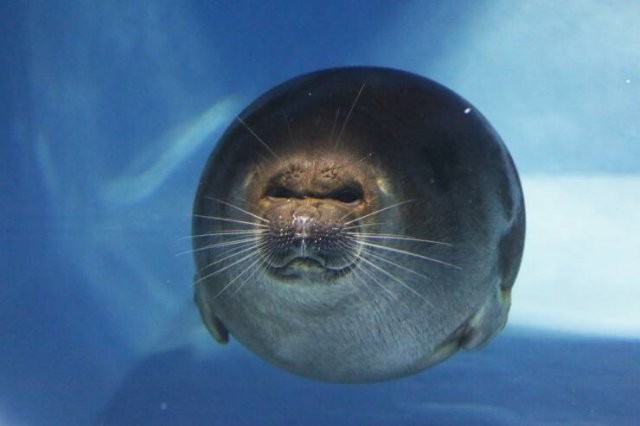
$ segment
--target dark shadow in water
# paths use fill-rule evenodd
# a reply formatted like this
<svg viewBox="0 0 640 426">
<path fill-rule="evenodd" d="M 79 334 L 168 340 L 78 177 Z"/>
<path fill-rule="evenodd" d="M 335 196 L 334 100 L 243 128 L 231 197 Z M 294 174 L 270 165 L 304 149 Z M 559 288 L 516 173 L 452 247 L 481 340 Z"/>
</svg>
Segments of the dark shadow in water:
<svg viewBox="0 0 640 426">
<path fill-rule="evenodd" d="M 634 342 L 506 333 L 479 353 L 458 355 L 442 365 L 410 378 L 371 385 L 338 385 L 318 383 L 293 376 L 270 366 L 235 344 L 205 360 L 195 361 L 187 349 L 154 355 L 138 365 L 109 402 L 97 424 L 112 425 L 241 424 L 280 425 L 284 424 L 329 425 L 391 424 L 414 425 L 436 424 L 513 425 L 550 423 L 602 422 L 608 424 L 627 424 L 640 417 L 640 406 L 635 398 L 640 394 L 640 343 Z"/>
</svg>

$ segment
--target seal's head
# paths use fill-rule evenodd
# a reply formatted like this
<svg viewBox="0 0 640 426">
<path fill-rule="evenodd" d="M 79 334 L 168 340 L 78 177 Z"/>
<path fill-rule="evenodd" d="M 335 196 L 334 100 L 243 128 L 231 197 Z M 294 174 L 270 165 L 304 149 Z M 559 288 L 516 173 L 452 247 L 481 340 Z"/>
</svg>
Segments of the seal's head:
<svg viewBox="0 0 640 426">
<path fill-rule="evenodd" d="M 503 327 L 507 316 L 510 290 L 518 270 L 524 238 L 524 208 L 517 175 L 505 147 L 483 117 L 463 99 L 431 81 L 403 72 L 378 68 L 347 68 L 322 71 L 299 77 L 273 89 L 250 105 L 227 130 L 209 159 L 199 185 L 194 206 L 193 236 L 196 265 L 196 300 L 205 324 L 218 341 L 227 341 L 229 332 L 247 347 L 272 362 L 298 374 L 329 381 L 358 382 L 392 378 L 416 372 L 447 357 L 459 347 L 478 347 Z"/>
</svg>

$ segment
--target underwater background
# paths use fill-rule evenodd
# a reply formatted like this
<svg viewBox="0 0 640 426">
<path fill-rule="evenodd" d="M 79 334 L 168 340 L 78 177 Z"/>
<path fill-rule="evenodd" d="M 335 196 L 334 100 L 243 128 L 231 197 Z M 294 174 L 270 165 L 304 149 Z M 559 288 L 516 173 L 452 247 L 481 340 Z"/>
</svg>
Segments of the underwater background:
<svg viewBox="0 0 640 426">
<path fill-rule="evenodd" d="M 439 425 L 638 424 L 640 420 L 640 27 L 640 3 L 625 1 L 349 1 L 295 2 L 221 1 L 27 0 L 0 4 L 0 233 L 0 425 L 281 425 Z M 272 367 L 234 342 L 225 347 L 217 345 L 202 326 L 192 299 L 192 259 L 175 255 L 189 249 L 190 212 L 199 176 L 215 141 L 242 108 L 272 86 L 306 71 L 345 65 L 373 65 L 400 68 L 439 81 L 470 101 L 486 116 L 505 141 L 521 174 L 527 210 L 527 238 L 521 271 L 514 287 L 510 320 L 504 332 L 478 352 L 461 352 L 436 367 L 404 379 L 368 385 L 335 385 L 306 380 Z"/>
</svg>

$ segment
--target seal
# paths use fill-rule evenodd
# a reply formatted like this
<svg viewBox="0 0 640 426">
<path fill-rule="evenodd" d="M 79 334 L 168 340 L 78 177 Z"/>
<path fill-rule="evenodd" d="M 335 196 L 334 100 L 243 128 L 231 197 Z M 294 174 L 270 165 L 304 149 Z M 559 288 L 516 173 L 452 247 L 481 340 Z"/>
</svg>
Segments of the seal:
<svg viewBox="0 0 640 426">
<path fill-rule="evenodd" d="M 299 375 L 320 380 L 346 383 L 385 380 L 416 373 L 450 356 L 460 348 L 479 348 L 505 326 L 510 305 L 510 293 L 521 261 L 525 231 L 524 201 L 518 176 L 508 150 L 486 119 L 467 101 L 441 85 L 423 77 L 398 70 L 373 67 L 350 67 L 324 70 L 297 77 L 266 92 L 242 112 L 222 136 L 208 160 L 199 184 L 193 208 L 193 251 L 196 265 L 195 300 L 205 325 L 218 342 L 227 342 L 230 334 L 250 350 L 274 364 Z"/>
</svg>

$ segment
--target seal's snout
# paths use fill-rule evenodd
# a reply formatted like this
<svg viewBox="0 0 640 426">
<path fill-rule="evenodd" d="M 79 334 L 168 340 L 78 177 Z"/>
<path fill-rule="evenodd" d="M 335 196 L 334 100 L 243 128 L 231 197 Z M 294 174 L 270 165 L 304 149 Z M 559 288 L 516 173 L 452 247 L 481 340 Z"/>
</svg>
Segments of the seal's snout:
<svg viewBox="0 0 640 426">
<path fill-rule="evenodd" d="M 307 278 L 317 273 L 335 273 L 349 267 L 355 260 L 355 246 L 343 229 L 340 218 L 346 214 L 330 203 L 311 200 L 291 200 L 281 202 L 263 214 L 270 220 L 270 230 L 262 235 L 261 249 L 266 261 L 271 267 L 271 271 L 289 278 L 306 276 Z"/>
<path fill-rule="evenodd" d="M 310 215 L 306 214 L 302 214 L 300 215 L 294 214 L 292 220 L 292 228 L 296 237 L 303 238 L 307 238 L 311 236 L 312 232 L 313 225 L 316 219 Z"/>
</svg>

